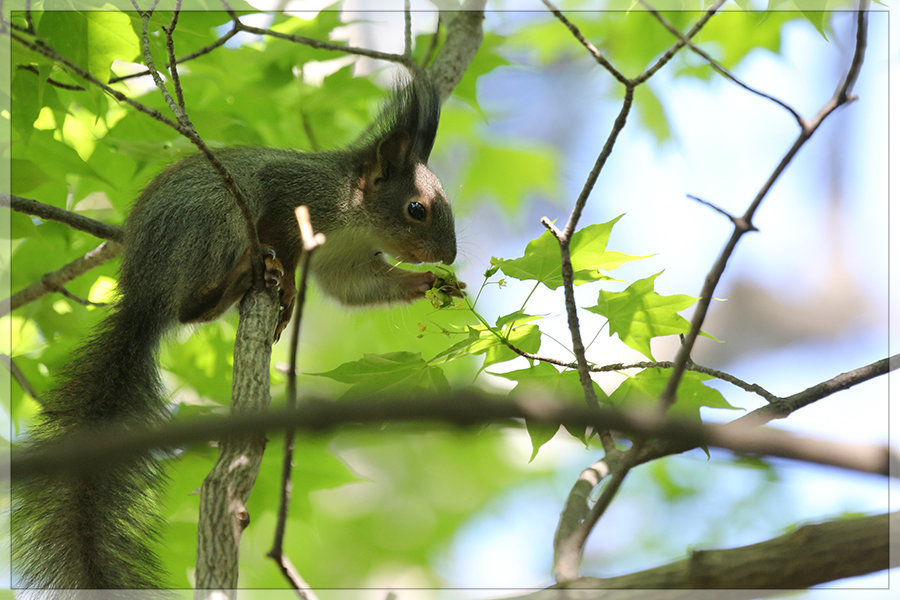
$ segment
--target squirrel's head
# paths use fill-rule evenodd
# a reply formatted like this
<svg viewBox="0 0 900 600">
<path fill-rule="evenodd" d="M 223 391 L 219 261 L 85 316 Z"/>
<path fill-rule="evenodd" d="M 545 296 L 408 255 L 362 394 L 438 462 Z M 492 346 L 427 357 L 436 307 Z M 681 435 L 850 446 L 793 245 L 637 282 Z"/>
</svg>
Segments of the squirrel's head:
<svg viewBox="0 0 900 600">
<path fill-rule="evenodd" d="M 439 180 L 424 162 L 411 155 L 411 141 L 402 133 L 385 139 L 378 147 L 373 161 L 367 162 L 362 180 L 363 202 L 371 220 L 373 231 L 377 232 L 383 250 L 403 261 L 412 263 L 431 262 L 453 263 L 456 256 L 456 239 L 452 210 Z"/>
<path fill-rule="evenodd" d="M 440 182 L 426 164 L 433 146 L 439 118 L 440 99 L 436 88 L 425 77 L 417 77 L 398 92 L 380 119 L 383 132 L 369 141 L 360 182 L 364 207 L 380 240 L 383 250 L 406 262 L 435 262 L 452 263 L 456 256 L 456 240 L 452 211 Z"/>
</svg>

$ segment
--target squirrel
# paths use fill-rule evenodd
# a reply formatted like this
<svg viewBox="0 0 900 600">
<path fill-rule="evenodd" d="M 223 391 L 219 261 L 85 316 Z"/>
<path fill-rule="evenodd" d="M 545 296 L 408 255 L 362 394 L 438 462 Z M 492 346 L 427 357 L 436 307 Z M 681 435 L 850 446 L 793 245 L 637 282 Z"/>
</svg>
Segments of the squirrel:
<svg viewBox="0 0 900 600">
<path fill-rule="evenodd" d="M 302 246 L 293 209 L 306 204 L 315 230 L 325 234 L 328 242 L 315 252 L 310 269 L 323 293 L 347 305 L 408 302 L 421 298 L 433 287 L 459 297 L 464 284 L 450 284 L 431 272 L 413 272 L 394 267 L 385 258 L 385 252 L 405 262 L 453 262 L 457 254 L 453 215 L 440 182 L 426 164 L 435 140 L 440 108 L 439 92 L 422 73 L 395 92 L 369 133 L 345 149 L 312 153 L 266 148 L 233 148 L 213 151 L 243 192 L 265 254 L 267 285 L 280 287 L 281 315 L 275 339 L 290 319 L 295 291 L 294 276 Z M 125 250 L 121 262 L 117 304 L 73 357 L 45 399 L 43 411 L 29 443 L 36 450 L 71 433 L 87 433 L 115 424 L 129 428 L 162 425 L 168 417 L 156 356 L 164 334 L 180 324 L 215 320 L 251 287 L 253 263 L 245 217 L 208 160 L 198 153 L 170 166 L 152 180 L 137 199 L 124 225 Z M 157 506 L 165 477 L 157 457 L 149 455 L 108 467 L 89 468 L 47 482 L 13 475 L 13 566 L 21 587 L 65 589 L 158 588 L 162 570 L 150 546 L 161 524 Z"/>
</svg>

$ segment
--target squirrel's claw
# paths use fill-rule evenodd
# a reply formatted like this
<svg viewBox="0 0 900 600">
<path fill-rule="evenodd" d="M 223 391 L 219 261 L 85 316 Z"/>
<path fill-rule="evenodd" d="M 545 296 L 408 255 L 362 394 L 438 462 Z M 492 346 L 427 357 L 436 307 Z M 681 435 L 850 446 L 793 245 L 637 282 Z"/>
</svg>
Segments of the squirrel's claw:
<svg viewBox="0 0 900 600">
<path fill-rule="evenodd" d="M 279 289 L 284 275 L 284 268 L 281 262 L 276 255 L 275 250 L 271 248 L 265 248 L 263 250 L 265 267 L 264 278 L 267 288 L 274 289 Z"/>
</svg>

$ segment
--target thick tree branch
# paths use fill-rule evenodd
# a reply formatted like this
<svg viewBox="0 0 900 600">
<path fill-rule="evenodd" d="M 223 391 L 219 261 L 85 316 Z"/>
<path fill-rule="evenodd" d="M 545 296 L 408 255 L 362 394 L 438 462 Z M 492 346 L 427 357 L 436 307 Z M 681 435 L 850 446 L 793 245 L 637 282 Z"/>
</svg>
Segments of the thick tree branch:
<svg viewBox="0 0 900 600">
<path fill-rule="evenodd" d="M 218 439 L 219 456 L 215 465 L 201 487 L 198 529 L 198 545 L 195 599 L 220 598 L 222 593 L 233 599 L 238 579 L 238 559 L 240 538 L 250 519 L 246 503 L 260 467 L 266 443 L 263 429 L 245 430 L 230 428 L 210 437 Z M 237 422 L 265 417 L 269 402 L 269 367 L 271 347 L 278 310 L 277 295 L 268 290 L 252 288 L 240 303 L 240 320 L 236 337 L 234 356 L 234 372 L 230 421 Z"/>
<path fill-rule="evenodd" d="M 520 597 L 516 600 L 595 600 L 608 598 L 637 600 L 662 598 L 658 593 L 646 590 L 692 590 L 683 594 L 668 591 L 664 600 L 693 600 L 699 597 L 698 589 L 723 589 L 710 599 L 747 600 L 775 594 L 774 590 L 801 589 L 849 577 L 859 576 L 900 566 L 900 554 L 890 552 L 891 531 L 900 527 L 900 512 L 804 525 L 788 533 L 766 541 L 742 547 L 714 550 L 693 550 L 688 558 L 655 568 L 611 578 L 584 577 L 550 589 Z M 645 590 L 639 592 L 608 594 L 598 590 Z M 568 589 L 564 596 L 560 595 L 559 587 Z"/>
<path fill-rule="evenodd" d="M 650 413 L 623 412 L 602 408 L 591 408 L 570 402 L 552 402 L 538 398 L 509 400 L 471 389 L 426 400 L 416 398 L 347 403 L 310 399 L 294 409 L 243 414 L 226 418 L 211 418 L 188 423 L 175 423 L 163 428 L 127 431 L 111 430 L 101 436 L 72 437 L 40 453 L 16 453 L 13 458 L 17 474 L 34 476 L 120 461 L 153 448 L 167 448 L 229 436 L 247 436 L 293 428 L 299 431 L 324 432 L 348 425 L 378 425 L 389 422 L 418 424 L 439 422 L 459 427 L 470 427 L 486 423 L 509 424 L 510 420 L 523 419 L 535 424 L 601 428 L 626 432 L 639 436 L 662 438 L 686 448 L 701 445 L 726 449 L 734 452 L 766 455 L 805 461 L 886 476 L 894 457 L 886 446 L 841 444 L 795 435 L 777 429 L 760 429 L 740 422 L 706 425 Z"/>
<path fill-rule="evenodd" d="M 460 10 L 452 11 L 440 11 L 440 21 L 446 25 L 446 37 L 444 45 L 433 62 L 426 70 L 430 78 L 438 88 L 442 101 L 447 99 L 462 78 L 480 46 L 483 36 L 483 27 L 485 0 L 465 0 L 461 3 Z"/>
</svg>

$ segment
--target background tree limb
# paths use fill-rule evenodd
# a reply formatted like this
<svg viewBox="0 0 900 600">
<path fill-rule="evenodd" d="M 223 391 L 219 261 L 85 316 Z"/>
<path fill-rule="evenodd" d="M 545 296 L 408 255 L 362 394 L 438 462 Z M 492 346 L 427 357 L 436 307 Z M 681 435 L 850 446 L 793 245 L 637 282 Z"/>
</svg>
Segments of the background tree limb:
<svg viewBox="0 0 900 600">
<path fill-rule="evenodd" d="M 551 589 L 519 597 L 519 600 L 594 600 L 610 598 L 631 600 L 661 598 L 668 600 L 697 599 L 699 589 L 731 590 L 717 593 L 714 598 L 732 600 L 757 598 L 774 594 L 774 590 L 801 589 L 845 578 L 873 573 L 900 565 L 900 555 L 890 552 L 890 529 L 900 528 L 900 512 L 804 525 L 788 533 L 763 542 L 736 548 L 712 550 L 693 550 L 687 558 L 655 568 L 610 578 L 583 577 L 566 583 L 565 590 Z M 691 590 L 683 594 L 668 592 L 662 596 L 652 589 Z M 633 594 L 619 592 L 603 593 L 598 590 L 617 590 L 636 589 Z"/>
</svg>

